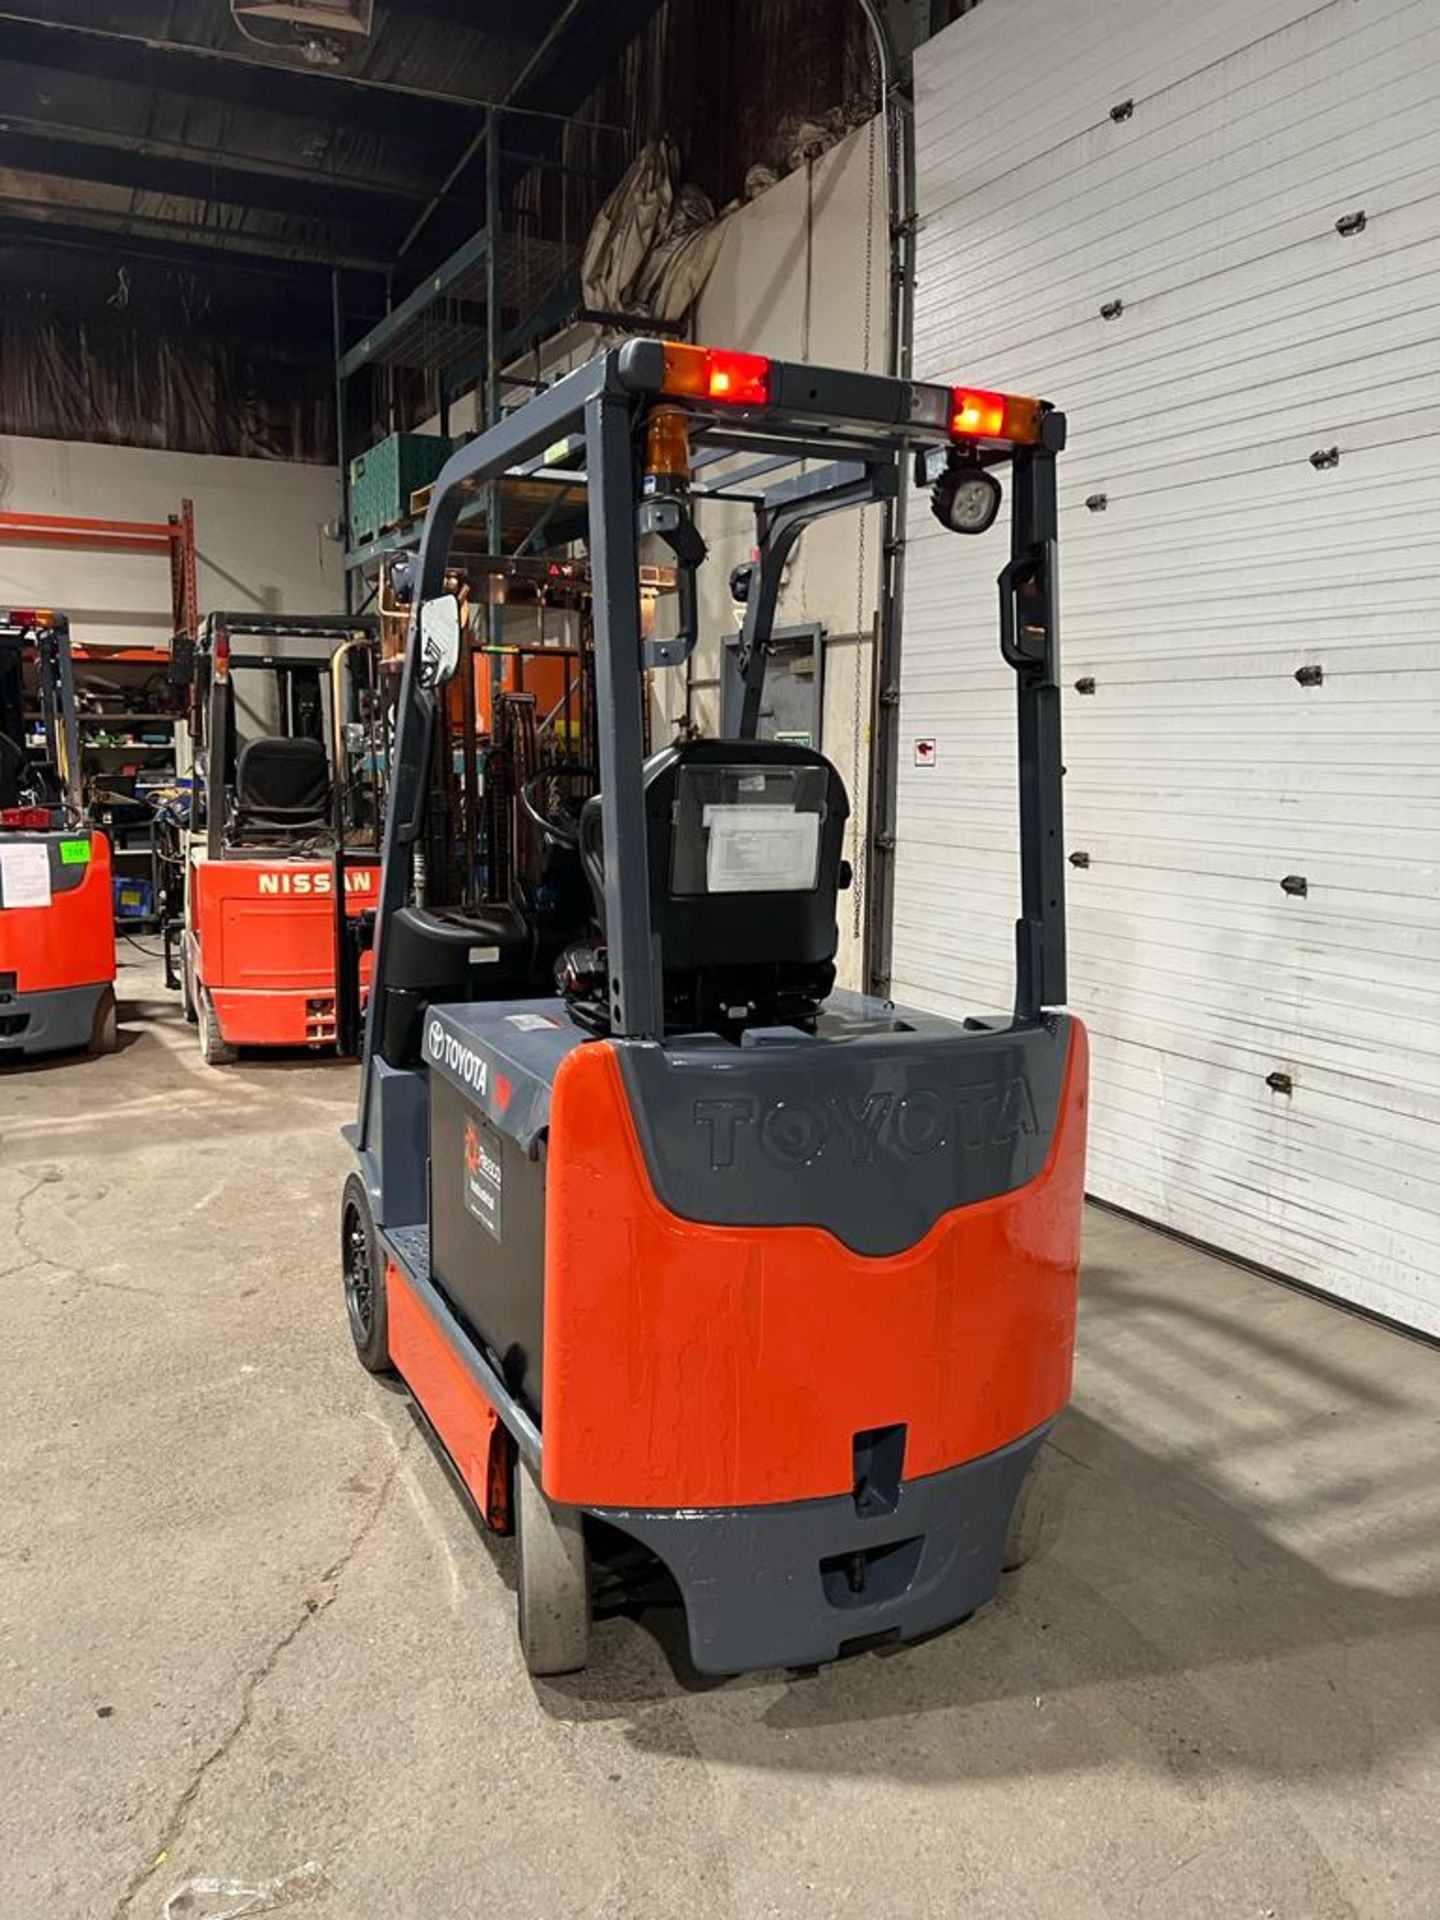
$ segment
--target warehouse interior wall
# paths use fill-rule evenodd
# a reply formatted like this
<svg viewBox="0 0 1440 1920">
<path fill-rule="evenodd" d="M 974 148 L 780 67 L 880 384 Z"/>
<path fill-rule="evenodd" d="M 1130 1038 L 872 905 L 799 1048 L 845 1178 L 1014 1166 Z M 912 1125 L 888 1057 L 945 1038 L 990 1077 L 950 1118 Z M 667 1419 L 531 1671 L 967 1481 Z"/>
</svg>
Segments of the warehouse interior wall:
<svg viewBox="0 0 1440 1920">
<path fill-rule="evenodd" d="M 187 498 L 194 502 L 200 609 L 295 613 L 335 611 L 343 604 L 341 548 L 322 530 L 338 516 L 338 475 L 333 467 L 0 435 L 0 511 L 161 521 Z M 44 604 L 67 612 L 77 641 L 119 645 L 168 645 L 170 634 L 169 577 L 163 558 L 147 554 L 93 553 L 55 548 L 0 545 L 0 604 Z"/>
</svg>

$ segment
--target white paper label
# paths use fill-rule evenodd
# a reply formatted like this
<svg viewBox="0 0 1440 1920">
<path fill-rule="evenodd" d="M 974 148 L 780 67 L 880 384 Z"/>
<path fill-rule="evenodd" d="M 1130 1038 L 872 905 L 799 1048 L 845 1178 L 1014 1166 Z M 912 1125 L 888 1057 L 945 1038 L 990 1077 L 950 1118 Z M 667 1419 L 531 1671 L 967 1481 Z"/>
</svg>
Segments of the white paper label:
<svg viewBox="0 0 1440 1920">
<path fill-rule="evenodd" d="M 50 907 L 52 897 L 48 845 L 41 843 L 23 843 L 0 847 L 0 906 L 9 909 Z"/>
<path fill-rule="evenodd" d="M 545 1015 L 529 1013 L 517 1013 L 505 1017 L 508 1024 L 522 1032 L 530 1032 L 557 1029 L 561 1023 L 557 1020 Z"/>
<path fill-rule="evenodd" d="M 817 813 L 796 811 L 788 807 L 750 806 L 715 804 L 704 808 L 704 823 L 708 830 L 706 886 L 711 893 L 789 891 L 809 891 L 816 882 L 820 818 Z"/>
</svg>

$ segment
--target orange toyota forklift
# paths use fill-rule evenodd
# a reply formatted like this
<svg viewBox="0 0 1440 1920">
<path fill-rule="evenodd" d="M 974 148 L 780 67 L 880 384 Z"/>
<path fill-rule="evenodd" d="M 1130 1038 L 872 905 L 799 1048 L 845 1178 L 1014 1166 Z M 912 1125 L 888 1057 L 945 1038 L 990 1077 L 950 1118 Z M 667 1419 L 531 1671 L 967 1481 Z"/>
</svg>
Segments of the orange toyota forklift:
<svg viewBox="0 0 1440 1920">
<path fill-rule="evenodd" d="M 399 1373 L 486 1525 L 518 1534 L 519 1636 L 532 1673 L 572 1672 L 587 1661 L 593 1561 L 626 1538 L 663 1562 L 683 1597 L 692 1661 L 706 1673 L 808 1665 L 959 1622 L 988 1600 L 1021 1550 L 1015 1527 L 1044 1437 L 1070 1393 L 1085 1149 L 1087 1041 L 1066 1000 L 1054 472 L 1065 420 L 1043 401 L 633 339 L 570 374 L 450 458 L 431 495 L 400 700 L 352 1174 L 342 1200 L 341 1245 L 348 1324 L 363 1366 Z M 785 561 L 807 524 L 894 497 L 910 461 L 938 519 L 953 533 L 984 533 L 1011 469 L 1010 556 L 999 573 L 999 648 L 1017 686 L 1020 860 L 1014 1006 L 953 1020 L 834 987 L 848 797 L 823 753 L 758 736 L 767 655 Z M 442 713 L 459 652 L 458 606 L 443 591 L 450 540 L 471 487 L 534 471 L 564 437 L 583 449 L 593 590 L 597 764 L 589 793 L 537 784 L 520 796 L 583 888 L 550 981 L 524 899 L 488 897 L 457 853 Z M 705 548 L 692 508 L 704 496 L 753 502 L 757 537 L 740 641 L 725 661 L 724 735 L 645 751 L 644 679 L 692 653 Z M 659 543 L 676 563 L 675 633 L 655 638 L 640 618 L 639 562 Z"/>
<path fill-rule="evenodd" d="M 360 915 L 376 901 L 388 745 L 379 656 L 379 623 L 374 617 L 214 613 L 206 618 L 191 666 L 190 709 L 194 765 L 188 820 L 172 824 L 167 860 L 183 865 L 183 910 L 165 922 L 166 982 L 183 993 L 185 1017 L 198 1027 L 202 1056 L 209 1065 L 232 1064 L 239 1048 L 332 1047 L 336 1044 L 337 884 L 348 915 Z"/>
<path fill-rule="evenodd" d="M 116 954 L 109 841 L 91 823 L 84 809 L 69 629 L 64 614 L 42 609 L 0 611 L 0 1056 L 82 1049 L 107 1054 L 117 1047 Z"/>
</svg>

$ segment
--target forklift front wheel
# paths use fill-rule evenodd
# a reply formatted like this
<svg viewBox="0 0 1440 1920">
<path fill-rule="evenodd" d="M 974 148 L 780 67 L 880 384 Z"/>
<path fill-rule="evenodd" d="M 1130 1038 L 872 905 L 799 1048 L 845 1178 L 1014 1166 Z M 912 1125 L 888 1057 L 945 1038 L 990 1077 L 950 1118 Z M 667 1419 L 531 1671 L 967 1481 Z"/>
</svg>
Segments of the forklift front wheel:
<svg viewBox="0 0 1440 1920">
<path fill-rule="evenodd" d="M 519 1562 L 518 1591 L 519 1636 L 528 1671 L 537 1677 L 555 1676 L 583 1670 L 587 1661 L 590 1617 L 589 1569 L 581 1513 L 575 1508 L 554 1506 L 547 1500 L 531 1467 L 521 1458 L 515 1465 L 515 1512 Z"/>
<path fill-rule="evenodd" d="M 341 1249 L 347 1317 L 358 1358 L 367 1371 L 378 1375 L 391 1371 L 392 1363 L 388 1345 L 388 1315 L 383 1258 L 379 1249 L 364 1180 L 353 1172 L 346 1180 L 342 1198 Z"/>
<path fill-rule="evenodd" d="M 112 987 L 106 986 L 100 995 L 96 1003 L 88 1049 L 91 1055 L 113 1054 L 118 1048 L 118 1017 L 116 997 Z"/>
<path fill-rule="evenodd" d="M 215 1015 L 210 996 L 201 988 L 198 997 L 198 1020 L 200 1048 L 204 1062 L 211 1066 L 233 1065 L 238 1057 L 236 1049 L 225 1041 Z"/>
</svg>

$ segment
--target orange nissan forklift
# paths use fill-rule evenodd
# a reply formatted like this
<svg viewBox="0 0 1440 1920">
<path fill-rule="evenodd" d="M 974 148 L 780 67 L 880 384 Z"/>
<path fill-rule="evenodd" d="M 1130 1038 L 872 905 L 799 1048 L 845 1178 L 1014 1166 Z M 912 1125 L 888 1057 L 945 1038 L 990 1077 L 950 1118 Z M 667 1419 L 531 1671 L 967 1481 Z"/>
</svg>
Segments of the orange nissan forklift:
<svg viewBox="0 0 1440 1920">
<path fill-rule="evenodd" d="M 336 1041 L 337 879 L 347 915 L 359 915 L 375 904 L 389 739 L 379 657 L 379 622 L 372 617 L 215 613 L 207 617 L 191 664 L 190 711 L 194 764 L 188 819 L 172 823 L 165 858 L 183 869 L 183 906 L 165 922 L 166 982 L 183 993 L 186 1018 L 198 1026 L 202 1056 L 209 1065 L 229 1064 L 246 1047 L 333 1047 Z"/>
<path fill-rule="evenodd" d="M 42 609 L 0 611 L 0 1056 L 86 1048 L 92 1053 L 110 1053 L 118 1046 L 110 843 L 91 823 L 84 809 L 69 629 L 64 614 Z"/>
<path fill-rule="evenodd" d="M 362 1365 L 399 1374 L 486 1526 L 518 1535 L 519 1632 L 532 1673 L 573 1672 L 587 1661 L 593 1566 L 637 1545 L 668 1569 L 684 1603 L 691 1659 L 705 1673 L 808 1665 L 964 1620 L 1023 1553 L 1016 1531 L 1045 1435 L 1070 1394 L 1084 1165 L 1088 1051 L 1066 1001 L 1054 472 L 1065 420 L 1043 401 L 635 339 L 577 369 L 454 455 L 433 488 L 399 707 L 352 1173 L 342 1198 L 341 1245 L 348 1323 Z M 1010 555 L 999 571 L 999 650 L 1016 684 L 1020 850 L 1014 1003 L 954 1020 L 834 987 L 848 801 L 836 768 L 810 747 L 757 738 L 780 579 L 795 541 L 818 517 L 892 499 L 910 466 L 947 531 L 981 535 L 997 517 L 1003 467 L 1011 471 Z M 563 438 L 583 452 L 592 579 L 597 762 L 589 793 L 530 790 L 527 801 L 582 889 L 551 979 L 523 902 L 487 900 L 458 861 L 440 717 L 459 654 L 459 608 L 443 590 L 451 538 L 470 488 L 533 471 Z M 645 751 L 645 679 L 694 650 L 705 547 L 693 506 L 704 497 L 750 502 L 757 536 L 740 640 L 726 661 L 722 736 Z M 660 544 L 676 565 L 675 633 L 657 638 L 641 619 L 640 564 Z"/>
</svg>

